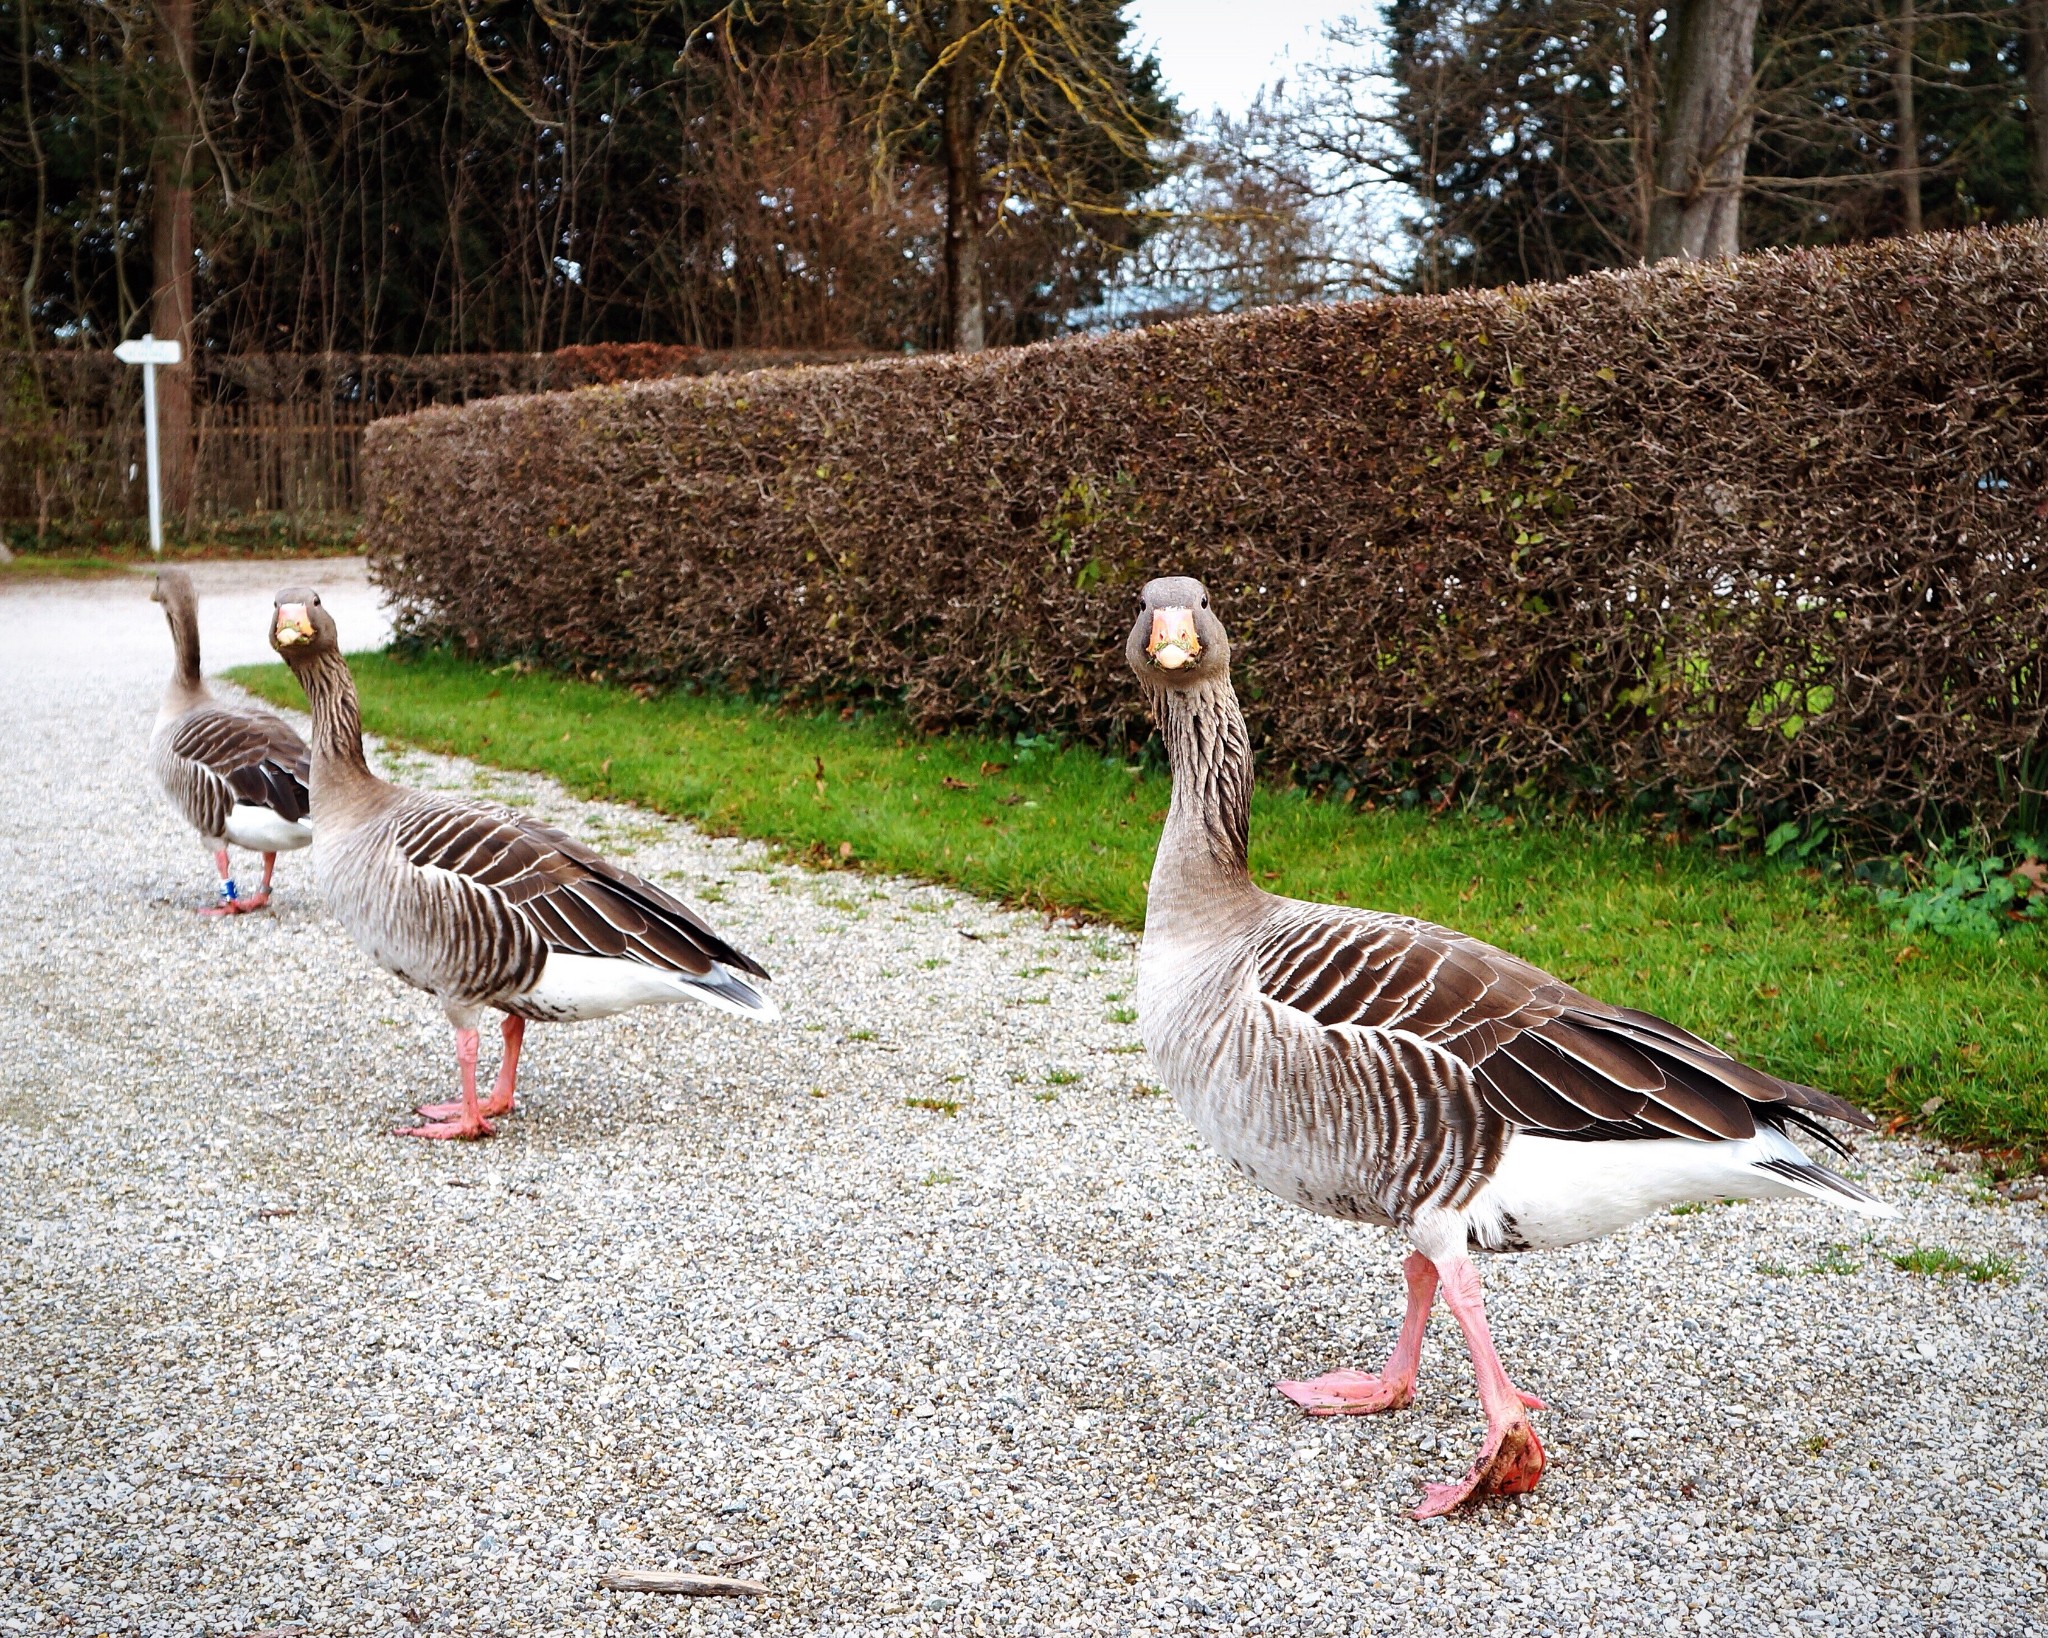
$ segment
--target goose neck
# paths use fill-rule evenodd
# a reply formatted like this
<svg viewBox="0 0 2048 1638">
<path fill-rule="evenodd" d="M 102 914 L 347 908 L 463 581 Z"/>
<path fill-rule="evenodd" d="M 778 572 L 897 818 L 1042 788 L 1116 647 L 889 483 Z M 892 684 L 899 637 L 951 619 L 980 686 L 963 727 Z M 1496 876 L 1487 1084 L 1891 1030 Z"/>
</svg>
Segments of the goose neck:
<svg viewBox="0 0 2048 1638">
<path fill-rule="evenodd" d="M 166 694 L 166 708 L 182 710 L 200 702 L 208 696 L 201 670 L 200 643 L 196 609 L 182 601 L 166 603 L 166 615 L 174 646 L 174 669 Z"/>
<path fill-rule="evenodd" d="M 1163 691 L 1159 714 L 1172 774 L 1172 797 L 1154 868 L 1150 906 L 1162 911 L 1213 910 L 1238 898 L 1258 894 L 1247 871 L 1249 811 L 1253 771 L 1248 732 L 1228 677 L 1197 688 Z"/>
<path fill-rule="evenodd" d="M 322 822 L 318 816 L 323 790 L 342 796 L 355 788 L 382 784 L 369 769 L 363 747 L 359 704 L 350 671 L 338 652 L 329 651 L 307 657 L 293 667 L 308 697 L 312 725 L 311 754 L 316 825 Z"/>
</svg>

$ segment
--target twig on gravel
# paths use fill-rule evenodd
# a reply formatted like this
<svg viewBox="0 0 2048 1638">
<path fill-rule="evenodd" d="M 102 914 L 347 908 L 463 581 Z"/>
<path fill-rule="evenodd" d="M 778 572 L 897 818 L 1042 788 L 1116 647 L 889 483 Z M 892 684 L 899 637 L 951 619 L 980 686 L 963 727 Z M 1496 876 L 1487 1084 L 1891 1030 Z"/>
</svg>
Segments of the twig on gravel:
<svg viewBox="0 0 2048 1638">
<path fill-rule="evenodd" d="M 612 1590 L 701 1597 L 731 1597 L 764 1595 L 768 1590 L 765 1584 L 746 1580 L 674 1571 L 643 1569 L 610 1571 L 600 1579 L 600 1587 Z"/>
</svg>

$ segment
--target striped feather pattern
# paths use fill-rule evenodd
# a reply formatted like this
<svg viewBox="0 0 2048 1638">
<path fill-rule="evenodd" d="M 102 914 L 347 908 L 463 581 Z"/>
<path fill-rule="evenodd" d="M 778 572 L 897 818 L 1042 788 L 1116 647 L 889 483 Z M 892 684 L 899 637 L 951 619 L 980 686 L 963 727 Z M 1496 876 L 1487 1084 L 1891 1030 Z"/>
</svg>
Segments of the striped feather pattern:
<svg viewBox="0 0 2048 1638">
<path fill-rule="evenodd" d="M 1606 1006 L 1494 946 L 1412 918 L 1278 899 L 1251 952 L 1259 994 L 1325 1025 L 1403 1032 L 1438 1048 L 1473 1069 L 1476 1091 L 1495 1112 L 1520 1128 L 1549 1136 L 1738 1139 L 1755 1135 L 1757 1113 L 1779 1106 L 1866 1124 L 1861 1113 L 1830 1095 L 1763 1074 L 1652 1015 Z"/>
<path fill-rule="evenodd" d="M 238 805 L 266 809 L 292 825 L 304 821 L 310 813 L 311 754 L 307 745 L 285 721 L 264 710 L 224 707 L 212 698 L 201 673 L 196 593 L 185 570 L 169 568 L 160 571 L 153 599 L 164 605 L 176 657 L 173 674 L 150 746 L 151 770 L 181 816 L 210 843 L 224 839 L 230 813 Z"/>
<path fill-rule="evenodd" d="M 205 705 L 188 712 L 165 727 L 163 759 L 188 766 L 195 788 L 203 790 L 204 811 L 223 827 L 228 810 L 237 802 L 267 809 L 294 823 L 309 815 L 310 752 L 291 726 L 268 713 Z M 212 837 L 223 833 L 217 828 L 203 832 Z"/>
<path fill-rule="evenodd" d="M 150 758 L 153 773 L 178 812 L 202 836 L 213 842 L 225 836 L 229 813 L 238 803 L 268 809 L 287 821 L 298 822 L 308 817 L 310 768 L 308 749 L 288 724 L 265 713 L 239 711 L 206 703 L 162 724 L 152 739 Z"/>
<path fill-rule="evenodd" d="M 392 840 L 398 852 L 414 867 L 446 872 L 488 891 L 505 920 L 525 924 L 545 948 L 581 955 L 630 959 L 667 971 L 703 977 L 715 964 L 752 975 L 768 976 L 756 962 L 721 939 L 689 908 L 657 886 L 618 868 L 572 837 L 527 816 L 494 805 L 415 796 L 392 817 Z"/>
<path fill-rule="evenodd" d="M 763 967 L 713 933 L 694 913 L 661 889 L 609 863 L 566 834 L 512 810 L 432 793 L 402 792 L 386 810 L 338 836 L 324 830 L 315 840 L 324 891 L 344 927 L 383 967 L 459 1007 L 492 1006 L 538 1019 L 555 1015 L 526 1004 L 552 954 L 614 960 L 721 985 L 729 972 L 766 977 Z"/>
<path fill-rule="evenodd" d="M 535 819 L 499 805 L 399 788 L 373 774 L 364 757 L 358 700 L 331 621 L 314 592 L 295 588 L 280 593 L 273 640 L 307 691 L 314 729 L 315 857 L 327 903 L 360 947 L 389 971 L 440 998 L 452 1021 L 465 1027 L 485 1005 L 532 1019 L 598 1018 L 637 1005 L 693 998 L 764 1018 L 777 1010 L 738 975 L 766 978 L 765 969 L 714 933 L 693 911 L 659 887 L 615 866 L 574 838 Z"/>
</svg>

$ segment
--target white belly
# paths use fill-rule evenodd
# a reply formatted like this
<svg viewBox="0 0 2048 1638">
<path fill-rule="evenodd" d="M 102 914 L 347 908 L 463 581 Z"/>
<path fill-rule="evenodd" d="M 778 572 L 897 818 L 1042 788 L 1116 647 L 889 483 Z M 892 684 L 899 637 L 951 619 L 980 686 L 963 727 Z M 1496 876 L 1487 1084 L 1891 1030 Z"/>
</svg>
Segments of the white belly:
<svg viewBox="0 0 2048 1638">
<path fill-rule="evenodd" d="M 576 955 L 549 951 L 538 983 L 511 1000 L 517 1011 L 529 1016 L 555 1021 L 577 1021 L 606 1017 L 638 1006 L 693 1001 L 747 1016 L 766 1019 L 779 1015 L 773 1003 L 759 996 L 755 1007 L 741 1007 L 683 976 L 628 959 Z"/>
<path fill-rule="evenodd" d="M 1578 1142 L 1519 1134 L 1513 1137 L 1492 1179 L 1463 1211 L 1471 1242 L 1495 1250 L 1545 1249 L 1581 1243 L 1610 1233 L 1674 1205 L 1728 1199 L 1807 1198 L 1868 1215 L 1892 1215 L 1889 1206 L 1860 1201 L 1762 1169 L 1760 1162 L 1807 1161 L 1795 1143 L 1766 1127 L 1751 1139 L 1714 1141 L 1659 1139 Z"/>
<path fill-rule="evenodd" d="M 313 839 L 312 826 L 308 820 L 293 821 L 285 819 L 270 809 L 250 804 L 237 803 L 231 809 L 225 828 L 227 840 L 244 849 L 268 853 L 293 851 L 309 846 Z"/>
</svg>

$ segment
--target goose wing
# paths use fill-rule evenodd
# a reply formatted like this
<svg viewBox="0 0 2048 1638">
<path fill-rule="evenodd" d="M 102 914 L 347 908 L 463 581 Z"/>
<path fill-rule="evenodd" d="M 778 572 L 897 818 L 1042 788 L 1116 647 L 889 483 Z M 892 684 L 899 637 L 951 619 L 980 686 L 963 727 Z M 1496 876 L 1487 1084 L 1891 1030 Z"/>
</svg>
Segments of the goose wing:
<svg viewBox="0 0 2048 1638">
<path fill-rule="evenodd" d="M 1352 1028 L 1406 1038 L 1457 1058 L 1470 1068 L 1477 1093 L 1491 1112 L 1534 1134 L 1585 1139 L 1671 1137 L 1705 1140 L 1752 1137 L 1759 1124 L 1797 1123 L 1839 1147 L 1817 1116 L 1871 1128 L 1871 1117 L 1831 1094 L 1764 1074 L 1656 1015 L 1600 1003 L 1523 960 L 1466 935 L 1410 918 L 1305 905 L 1303 914 L 1278 918 L 1261 937 L 1256 954 L 1256 983 L 1266 1001 L 1303 1013 L 1328 1029 Z"/>
<path fill-rule="evenodd" d="M 699 977 L 719 966 L 766 979 L 766 969 L 726 942 L 686 905 L 659 887 L 617 867 L 574 838 L 529 817 L 484 804 L 421 800 L 397 817 L 393 837 L 401 853 L 415 866 L 449 872 L 488 889 L 530 926 L 550 950 L 576 955 L 634 960 L 656 968 Z"/>
<path fill-rule="evenodd" d="M 196 778 L 219 787 L 212 793 L 223 817 L 237 803 L 266 808 L 295 823 L 309 815 L 310 750 L 288 723 L 270 714 L 206 707 L 188 713 L 177 721 L 168 745 L 169 755 L 189 765 Z"/>
</svg>

